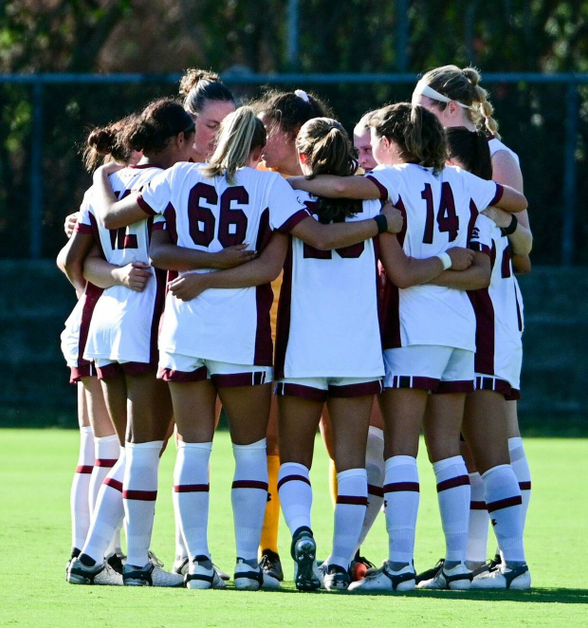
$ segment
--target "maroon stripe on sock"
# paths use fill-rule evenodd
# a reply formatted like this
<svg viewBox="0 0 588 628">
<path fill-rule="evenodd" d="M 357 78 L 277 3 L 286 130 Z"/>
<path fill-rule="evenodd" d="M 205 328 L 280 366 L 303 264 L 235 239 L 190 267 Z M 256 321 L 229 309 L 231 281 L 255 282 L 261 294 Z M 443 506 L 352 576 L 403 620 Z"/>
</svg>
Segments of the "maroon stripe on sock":
<svg viewBox="0 0 588 628">
<path fill-rule="evenodd" d="M 487 510 L 487 506 L 485 501 L 471 501 L 470 504 L 470 510 Z"/>
<path fill-rule="evenodd" d="M 462 475 L 437 483 L 437 492 L 442 492 L 442 491 L 461 486 L 466 486 L 470 485 L 470 480 L 468 475 Z"/>
<path fill-rule="evenodd" d="M 374 495 L 379 497 L 383 497 L 384 495 L 384 491 L 383 487 L 368 484 L 368 494 Z"/>
<path fill-rule="evenodd" d="M 367 497 L 358 496 L 338 495 L 337 498 L 336 503 L 339 504 L 366 506 L 367 507 L 368 503 Z"/>
<path fill-rule="evenodd" d="M 527 481 L 525 482 L 520 482 L 519 485 L 520 489 L 523 490 L 531 490 L 531 481 Z"/>
<path fill-rule="evenodd" d="M 420 486 L 418 482 L 398 482 L 384 485 L 383 489 L 383 493 L 396 492 L 408 491 L 415 492 L 420 492 Z"/>
<path fill-rule="evenodd" d="M 123 491 L 123 486 L 122 482 L 119 481 L 112 478 L 111 478 L 106 477 L 103 483 L 104 484 L 122 493 Z"/>
<path fill-rule="evenodd" d="M 100 467 L 113 468 L 117 461 L 117 459 L 97 459 L 95 462 L 95 466 Z"/>
<path fill-rule="evenodd" d="M 174 492 L 178 493 L 191 492 L 209 492 L 210 488 L 209 484 L 191 484 L 187 485 L 174 485 Z"/>
<path fill-rule="evenodd" d="M 93 466 L 89 465 L 84 465 L 82 466 L 78 466 L 76 469 L 76 473 L 85 474 L 91 474 L 93 470 Z"/>
<path fill-rule="evenodd" d="M 232 482 L 232 489 L 238 489 L 247 488 L 258 489 L 268 491 L 268 483 L 263 482 L 259 481 L 249 480 L 240 480 Z"/>
<path fill-rule="evenodd" d="M 157 497 L 157 491 L 131 490 L 124 490 L 123 493 L 123 499 L 134 500 L 151 501 L 155 501 Z"/>
<path fill-rule="evenodd" d="M 522 504 L 522 498 L 521 495 L 507 498 L 490 503 L 487 506 L 489 514 L 490 513 L 500 509 L 502 509 Z"/>
<path fill-rule="evenodd" d="M 278 490 L 280 489 L 282 485 L 290 481 L 300 481 L 305 483 L 309 485 L 310 486 L 311 484 L 309 479 L 304 476 L 298 475 L 288 475 L 290 476 L 286 476 L 280 480 L 279 481 L 277 485 Z"/>
</svg>

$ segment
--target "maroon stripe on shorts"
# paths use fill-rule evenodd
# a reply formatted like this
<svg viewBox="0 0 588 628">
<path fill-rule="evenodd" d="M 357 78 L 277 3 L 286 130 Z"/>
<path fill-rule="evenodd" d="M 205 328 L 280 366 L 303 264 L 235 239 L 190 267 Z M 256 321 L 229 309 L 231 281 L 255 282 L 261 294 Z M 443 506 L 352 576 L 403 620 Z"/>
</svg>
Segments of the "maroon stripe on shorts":
<svg viewBox="0 0 588 628">
<path fill-rule="evenodd" d="M 275 388 L 275 394 L 278 396 L 292 396 L 318 402 L 325 402 L 328 398 L 328 391 L 308 386 L 297 384 L 293 384 L 285 382 L 279 382 Z"/>
<path fill-rule="evenodd" d="M 268 489 L 268 483 L 260 481 L 250 480 L 236 480 L 238 481 L 233 481 L 232 485 L 232 489 L 242 489 L 247 488 L 264 490 L 267 491 Z"/>
<path fill-rule="evenodd" d="M 310 480 L 304 476 L 300 475 L 289 475 L 284 477 L 278 482 L 277 486 L 278 490 L 286 483 L 292 481 L 300 481 L 305 483 L 310 486 L 311 484 Z"/>
<path fill-rule="evenodd" d="M 522 490 L 531 490 L 531 481 L 527 481 L 523 482 L 519 482 L 519 488 Z"/>
<path fill-rule="evenodd" d="M 384 491 L 383 487 L 368 484 L 368 494 L 374 495 L 379 497 L 383 497 L 384 495 Z"/>
<path fill-rule="evenodd" d="M 511 388 L 511 390 L 509 394 L 505 394 L 505 400 L 508 401 L 516 401 L 520 399 L 521 395 L 520 390 L 513 388 Z"/>
<path fill-rule="evenodd" d="M 275 379 L 280 379 L 284 378 L 284 368 L 289 338 L 291 311 L 292 283 L 293 249 L 292 251 L 292 239 L 290 236 L 289 240 L 288 249 L 283 270 L 283 277 L 280 292 L 277 317 L 276 332 L 275 369 Z"/>
<path fill-rule="evenodd" d="M 158 378 L 168 382 L 184 383 L 189 382 L 202 381 L 207 379 L 207 370 L 205 366 L 203 366 L 191 372 L 176 371 L 168 368 L 161 368 L 158 372 L 157 376 Z"/>
<path fill-rule="evenodd" d="M 265 373 L 259 372 L 244 372 L 246 373 L 224 374 L 217 374 L 211 375 L 211 379 L 216 386 L 220 388 L 224 388 L 248 386 L 259 385 L 266 383 Z"/>
<path fill-rule="evenodd" d="M 460 381 L 440 381 L 438 387 L 433 392 L 437 394 L 464 393 L 474 392 L 474 380 L 462 380 Z"/>
<path fill-rule="evenodd" d="M 123 490 L 123 498 L 129 500 L 155 501 L 157 497 L 157 491 L 133 490 Z"/>
<path fill-rule="evenodd" d="M 462 475 L 437 483 L 437 492 L 442 492 L 442 491 L 454 488 L 461 486 L 470 486 L 470 480 L 468 475 Z"/>
<path fill-rule="evenodd" d="M 97 368 L 98 380 L 107 379 L 115 377 L 123 373 L 121 365 L 117 362 L 114 362 Z"/>
<path fill-rule="evenodd" d="M 398 482 L 394 483 L 390 483 L 383 486 L 383 493 L 398 492 L 408 491 L 413 492 L 420 492 L 420 486 L 418 482 Z"/>
<path fill-rule="evenodd" d="M 70 367 L 70 384 L 77 384 L 83 377 L 87 377 L 96 376 L 96 370 L 92 363 L 87 363 L 83 365 L 78 367 Z"/>
<path fill-rule="evenodd" d="M 406 376 L 402 375 L 400 376 L 393 376 L 391 386 L 388 388 L 406 388 L 424 390 L 428 390 L 435 391 L 439 385 L 439 379 L 417 376 Z"/>
<path fill-rule="evenodd" d="M 494 375 L 495 341 L 495 314 L 492 300 L 489 294 L 488 287 L 474 291 L 468 291 L 467 293 L 474 310 L 476 322 L 475 342 L 476 346 L 474 369 L 476 373 Z"/>
<path fill-rule="evenodd" d="M 93 470 L 93 466 L 89 465 L 81 465 L 76 468 L 76 473 L 85 474 L 91 474 Z"/>
<path fill-rule="evenodd" d="M 161 316 L 164 308 L 166 284 L 166 271 L 155 268 L 156 292 L 153 306 L 151 327 L 150 336 L 150 364 L 157 368 L 158 356 L 158 334 Z"/>
<path fill-rule="evenodd" d="M 100 467 L 113 468 L 116 463 L 118 459 L 96 459 L 95 462 L 95 466 Z"/>
<path fill-rule="evenodd" d="M 257 317 L 254 358 L 254 364 L 261 366 L 272 366 L 273 362 L 273 348 L 270 312 L 273 303 L 274 297 L 273 291 L 270 283 L 256 286 L 256 313 Z M 255 249 L 259 255 L 266 247 L 270 239 L 272 234 L 269 221 L 269 208 L 266 208 L 261 215 L 257 238 L 255 245 Z"/>
<path fill-rule="evenodd" d="M 487 504 L 488 512 L 490 513 L 502 509 L 522 504 L 522 497 L 519 495 L 493 502 Z"/>
<path fill-rule="evenodd" d="M 112 478 L 107 477 L 102 483 L 122 493 L 123 491 L 123 486 L 122 482 L 119 481 Z"/>
<path fill-rule="evenodd" d="M 329 397 L 342 398 L 347 398 L 367 396 L 380 394 L 382 391 L 382 384 L 381 380 L 373 380 L 375 381 L 362 383 L 339 386 L 329 386 L 328 392 Z"/>
<path fill-rule="evenodd" d="M 187 485 L 174 485 L 174 492 L 178 493 L 193 492 L 209 492 L 210 488 L 209 484 L 191 484 Z"/>
<path fill-rule="evenodd" d="M 471 501 L 470 504 L 470 510 L 487 510 L 487 506 L 485 501 Z"/>
<path fill-rule="evenodd" d="M 342 495 L 338 495 L 336 501 L 337 504 L 355 505 L 364 506 L 368 506 L 368 501 L 367 497 L 357 496 Z"/>
</svg>

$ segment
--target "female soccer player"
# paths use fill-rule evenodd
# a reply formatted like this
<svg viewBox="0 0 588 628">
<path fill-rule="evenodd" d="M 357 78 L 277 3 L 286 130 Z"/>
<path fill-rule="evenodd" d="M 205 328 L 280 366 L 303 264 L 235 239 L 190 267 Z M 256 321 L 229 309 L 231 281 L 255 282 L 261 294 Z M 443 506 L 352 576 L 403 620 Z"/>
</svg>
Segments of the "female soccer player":
<svg viewBox="0 0 588 628">
<path fill-rule="evenodd" d="M 434 427 L 430 430 L 429 453 L 437 477 L 441 515 L 448 547 L 445 572 L 451 580 L 450 588 L 468 588 L 472 577 L 464 563 L 469 509 L 469 481 L 458 443 L 466 391 L 473 389 L 475 319 L 465 291 L 489 285 L 490 258 L 478 252 L 470 269 L 458 274 L 446 273 L 427 285 L 399 289 L 388 282 L 384 311 L 383 345 L 386 370 L 385 391 L 381 398 L 386 429 L 385 440 L 386 471 L 385 484 L 387 526 L 390 537 L 390 556 L 382 568 L 350 588 L 370 590 L 406 590 L 414 588 L 416 575 L 412 563 L 418 499 L 418 478 L 416 464 L 418 438 L 430 391 L 437 391 Z M 443 130 L 436 117 L 422 107 L 402 103 L 382 108 L 371 121 L 374 156 L 381 165 L 367 177 L 340 178 L 323 176 L 307 182 L 299 178 L 291 181 L 296 188 L 327 196 L 380 198 L 401 206 L 405 213 L 406 229 L 401 238 L 404 251 L 418 258 L 444 251 L 448 243 L 465 246 L 468 236 L 468 225 L 472 219 L 470 198 L 481 210 L 492 204 L 511 211 L 520 211 L 526 207 L 526 198 L 513 190 L 446 166 L 446 148 Z"/>
<path fill-rule="evenodd" d="M 191 557 L 190 569 L 186 579 L 188 588 L 208 588 L 222 586 L 212 566 L 207 538 L 208 486 L 207 472 L 214 428 L 214 401 L 217 389 L 228 415 L 236 464 L 232 494 L 237 552 L 235 587 L 242 589 L 279 586 L 278 580 L 263 573 L 256 559 L 267 497 L 266 433 L 270 400 L 272 349 L 269 315 L 272 294 L 267 282 L 278 274 L 286 254 L 285 238 L 279 232 L 301 234 L 316 248 L 352 245 L 376 234 L 379 228 L 374 220 L 326 226 L 309 219 L 309 213 L 279 174 L 256 171 L 265 143 L 265 129 L 250 107 L 242 107 L 223 121 L 218 146 L 209 164 L 179 164 L 156 178 L 141 193 L 115 203 L 112 194 L 104 200 L 104 217 L 118 226 L 137 219 L 143 210 L 165 215 L 168 228 L 179 248 L 177 265 L 182 268 L 184 249 L 211 252 L 245 242 L 262 254 L 255 268 L 270 268 L 272 275 L 253 288 L 211 291 L 196 300 L 190 293 L 191 281 L 213 276 L 217 273 L 184 273 L 171 283 L 160 338 L 160 376 L 169 383 L 179 435 L 182 439 L 175 472 L 175 502 Z M 202 410 L 196 418 L 193 412 L 195 405 Z M 396 218 L 392 209 L 387 215 Z"/>
<path fill-rule="evenodd" d="M 155 272 L 149 266 L 149 239 L 153 221 L 148 216 L 128 227 L 113 228 L 90 208 L 89 217 L 98 244 L 108 262 L 120 266 L 131 263 L 143 271 L 146 285 L 140 293 L 123 286 L 114 286 L 105 290 L 97 303 L 89 330 L 85 356 L 95 361 L 105 392 L 110 414 L 120 423 L 127 423 L 127 436 L 119 474 L 123 477 L 111 477 L 121 489 L 126 520 L 128 556 L 123 569 L 123 580 L 126 585 L 182 586 L 183 576 L 164 572 L 148 555 L 154 516 L 159 458 L 171 419 L 171 403 L 167 387 L 155 378 L 157 362 L 156 335 L 163 302 L 164 274 Z M 168 98 L 150 104 L 126 134 L 126 142 L 133 150 L 142 150 L 144 156 L 139 165 L 121 170 L 111 177 L 117 194 L 123 197 L 141 188 L 163 169 L 181 160 L 187 160 L 191 154 L 194 134 L 194 122 L 179 104 Z M 70 581 L 85 582 L 102 568 L 100 543 L 90 535 L 78 562 L 70 567 Z M 104 262 L 98 258 L 88 258 L 85 265 L 86 276 L 92 281 Z M 86 218 L 82 215 L 78 224 L 85 224 Z"/>
</svg>

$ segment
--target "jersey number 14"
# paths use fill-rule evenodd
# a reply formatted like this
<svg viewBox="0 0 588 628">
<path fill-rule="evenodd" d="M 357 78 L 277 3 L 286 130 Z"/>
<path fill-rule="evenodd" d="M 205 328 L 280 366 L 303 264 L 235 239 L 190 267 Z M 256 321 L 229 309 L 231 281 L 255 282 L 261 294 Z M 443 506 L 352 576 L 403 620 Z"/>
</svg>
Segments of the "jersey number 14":
<svg viewBox="0 0 588 628">
<path fill-rule="evenodd" d="M 449 183 L 443 181 L 441 191 L 441 198 L 438 212 L 436 217 L 439 231 L 449 233 L 449 242 L 453 241 L 457 238 L 459 227 L 459 218 L 456 213 L 454 199 L 451 187 Z M 427 182 L 421 196 L 426 202 L 426 212 L 427 210 L 425 229 L 423 239 L 423 243 L 428 244 L 433 244 L 434 226 L 434 214 L 432 189 L 430 184 Z"/>
</svg>

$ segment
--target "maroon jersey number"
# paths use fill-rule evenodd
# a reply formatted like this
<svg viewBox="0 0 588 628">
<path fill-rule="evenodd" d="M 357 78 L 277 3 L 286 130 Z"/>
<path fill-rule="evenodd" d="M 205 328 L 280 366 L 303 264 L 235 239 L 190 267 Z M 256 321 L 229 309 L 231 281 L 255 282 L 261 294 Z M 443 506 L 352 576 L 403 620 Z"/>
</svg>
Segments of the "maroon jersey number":
<svg viewBox="0 0 588 628">
<path fill-rule="evenodd" d="M 218 238 L 224 248 L 235 245 L 242 244 L 245 240 L 248 223 L 247 217 L 244 211 L 240 209 L 232 209 L 231 204 L 233 201 L 246 206 L 249 202 L 249 194 L 243 186 L 235 186 L 227 189 L 221 196 L 220 213 L 220 220 Z"/>
<path fill-rule="evenodd" d="M 457 237 L 459 228 L 459 218 L 456 213 L 454 199 L 451 187 L 448 182 L 442 183 L 440 206 L 437 215 L 437 222 L 439 231 L 448 233 L 450 242 L 454 241 Z M 429 244 L 433 244 L 434 226 L 434 219 L 433 198 L 431 186 L 428 182 L 421 193 L 421 197 L 426 201 L 426 208 L 427 214 L 423 239 L 423 243 Z"/>
<path fill-rule="evenodd" d="M 127 234 L 127 227 L 121 227 L 123 228 L 109 230 L 111 244 L 112 250 L 134 249 L 138 249 L 138 242 L 136 234 Z M 130 194 L 131 190 L 127 189 L 121 193 L 117 191 L 115 194 L 117 200 L 121 200 Z"/>
</svg>

